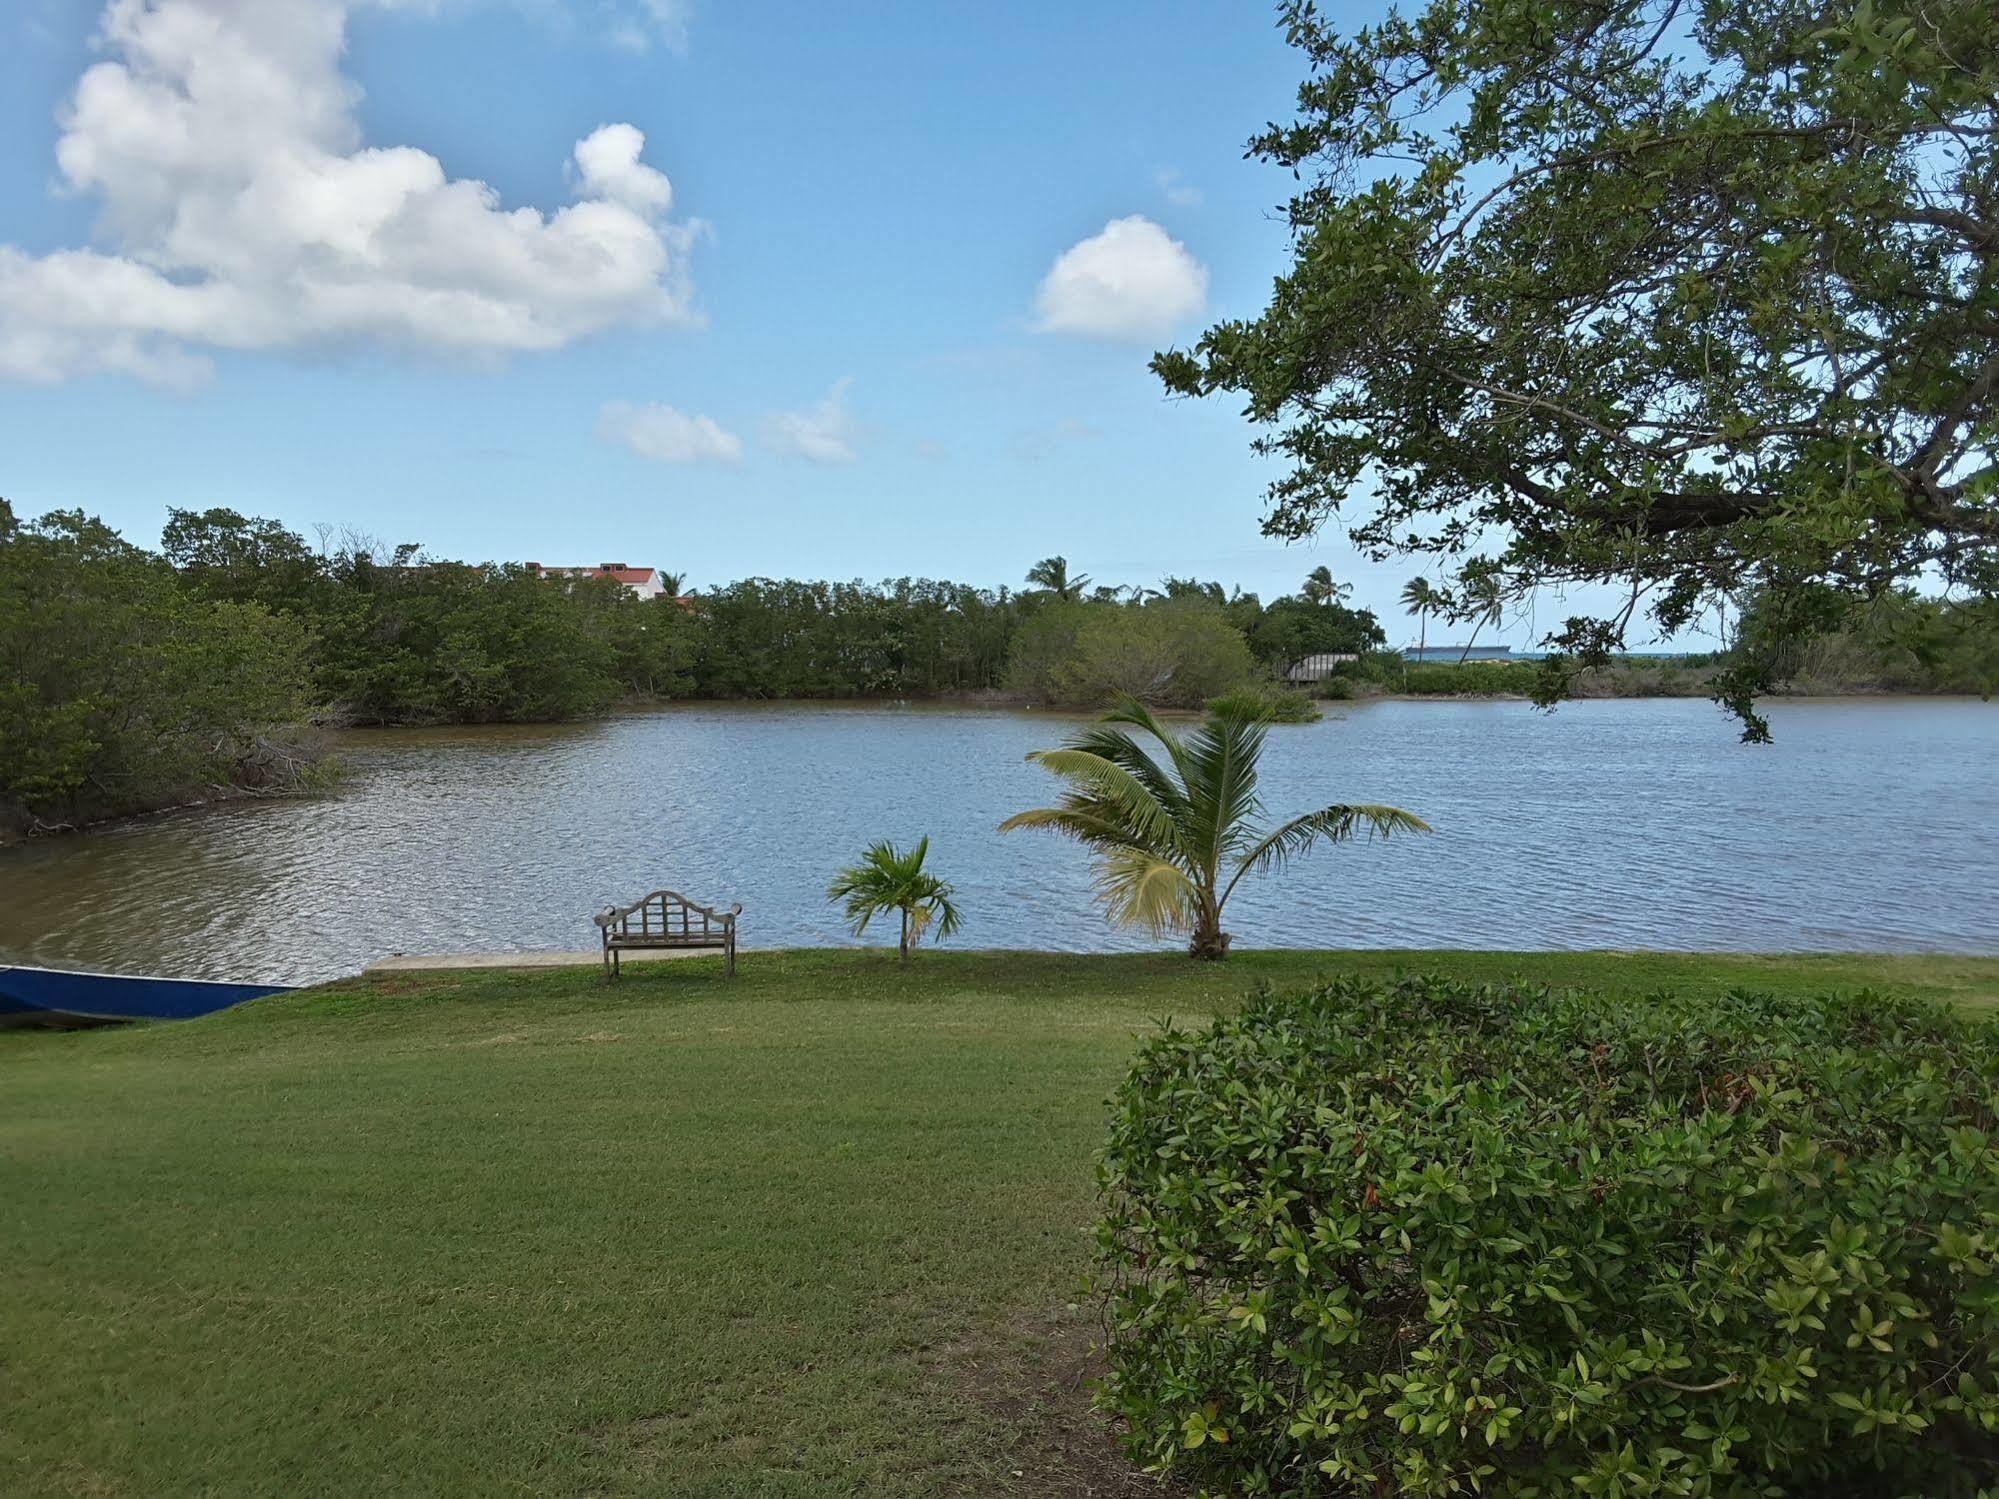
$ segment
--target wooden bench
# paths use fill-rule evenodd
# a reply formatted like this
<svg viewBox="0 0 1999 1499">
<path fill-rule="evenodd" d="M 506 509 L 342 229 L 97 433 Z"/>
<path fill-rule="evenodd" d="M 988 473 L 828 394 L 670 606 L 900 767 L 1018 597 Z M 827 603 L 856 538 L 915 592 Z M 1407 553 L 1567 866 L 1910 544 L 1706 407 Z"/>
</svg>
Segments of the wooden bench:
<svg viewBox="0 0 1999 1499">
<path fill-rule="evenodd" d="M 725 953 L 725 976 L 732 979 L 735 971 L 736 921 L 742 908 L 738 903 L 726 911 L 715 911 L 668 890 L 658 890 L 625 907 L 608 907 L 594 918 L 602 937 L 605 980 L 608 984 L 621 976 L 620 954 L 625 950 L 718 949 Z"/>
</svg>

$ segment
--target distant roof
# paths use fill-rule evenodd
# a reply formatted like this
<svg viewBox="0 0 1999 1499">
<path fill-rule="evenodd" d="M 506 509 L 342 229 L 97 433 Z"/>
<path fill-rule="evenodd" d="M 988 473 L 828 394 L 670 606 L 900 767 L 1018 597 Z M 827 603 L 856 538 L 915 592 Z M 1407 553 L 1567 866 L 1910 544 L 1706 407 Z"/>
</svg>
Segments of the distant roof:
<svg viewBox="0 0 1999 1499">
<path fill-rule="evenodd" d="M 634 568 L 622 563 L 600 564 L 594 567 L 574 566 L 544 566 L 538 563 L 526 564 L 545 575 L 566 576 L 582 576 L 611 579 L 627 585 L 638 585 L 648 582 L 655 576 L 656 568 Z"/>
<path fill-rule="evenodd" d="M 1355 661 L 1359 658 L 1353 653 L 1309 653 L 1289 667 L 1285 674 L 1287 681 L 1314 681 L 1331 674 L 1337 666 Z"/>
</svg>

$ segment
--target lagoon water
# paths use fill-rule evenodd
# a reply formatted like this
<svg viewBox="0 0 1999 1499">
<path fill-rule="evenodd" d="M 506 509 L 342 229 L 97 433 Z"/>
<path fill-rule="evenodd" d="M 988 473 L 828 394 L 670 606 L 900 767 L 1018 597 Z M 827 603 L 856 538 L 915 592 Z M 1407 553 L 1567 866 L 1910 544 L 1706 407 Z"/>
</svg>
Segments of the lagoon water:
<svg viewBox="0 0 1999 1499">
<path fill-rule="evenodd" d="M 996 834 L 1005 815 L 1050 800 L 1055 783 L 1023 754 L 1056 743 L 1073 721 L 1049 714 L 929 707 L 684 705 L 582 725 L 363 732 L 342 739 L 349 777 L 337 796 L 172 814 L 0 851 L 0 957 L 54 966 L 299 983 L 342 975 L 386 954 L 593 947 L 592 910 L 664 885 L 719 904 L 741 901 L 746 948 L 853 942 L 822 894 L 830 874 L 874 838 L 931 835 L 933 868 L 955 882 L 967 922 L 951 945 L 1096 950 L 1157 945 L 1108 928 L 1091 905 L 1083 851 L 1046 833 Z M 1542 714 L 1521 703 L 1407 702 L 1336 705 L 1321 724 L 1273 730 L 1265 761 L 1264 802 L 1276 817 L 1340 800 L 1391 801 L 1430 820 L 1435 837 L 1319 850 L 1284 878 L 1246 882 L 1227 914 L 1238 945 L 1312 947 L 1620 948 L 1999 952 L 1999 702 L 1901 699 L 1777 702 L 1774 746 L 1741 746 L 1732 723 L 1705 700 L 1595 701 Z"/>
</svg>

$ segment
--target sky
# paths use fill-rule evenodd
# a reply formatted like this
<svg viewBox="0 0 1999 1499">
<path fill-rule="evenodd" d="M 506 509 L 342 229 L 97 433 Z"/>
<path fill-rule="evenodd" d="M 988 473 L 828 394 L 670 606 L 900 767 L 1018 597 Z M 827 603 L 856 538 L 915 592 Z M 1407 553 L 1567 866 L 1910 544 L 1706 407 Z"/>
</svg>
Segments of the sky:
<svg viewBox="0 0 1999 1499">
<path fill-rule="evenodd" d="M 1420 563 L 1367 564 L 1337 535 L 1289 547 L 1259 535 L 1268 466 L 1234 404 L 1167 398 L 1146 361 L 1219 319 L 1256 315 L 1286 262 L 1287 173 L 1242 158 L 1247 137 L 1289 111 L 1304 70 L 1264 7 L 1239 0 L 1005 4 L 659 0 L 10 0 L 0 11 L 0 490 L 21 514 L 81 507 L 150 546 L 171 507 L 227 506 L 311 532 L 322 522 L 463 559 L 661 565 L 700 587 L 751 575 L 874 579 L 911 575 L 1016 587 L 1035 560 L 1057 552 L 1100 583 L 1141 584 L 1192 574 L 1279 596 L 1324 562 L 1382 617 L 1395 644 L 1415 636 L 1393 599 Z M 1498 637 L 1528 644 L 1551 623 L 1522 616 Z"/>
</svg>

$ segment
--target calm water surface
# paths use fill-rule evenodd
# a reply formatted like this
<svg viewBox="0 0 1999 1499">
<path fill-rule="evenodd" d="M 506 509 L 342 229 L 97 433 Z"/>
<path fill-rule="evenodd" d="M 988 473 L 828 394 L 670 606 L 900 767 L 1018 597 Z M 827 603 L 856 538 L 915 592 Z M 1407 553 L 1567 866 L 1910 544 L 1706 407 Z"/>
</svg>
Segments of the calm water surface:
<svg viewBox="0 0 1999 1499">
<path fill-rule="evenodd" d="M 20 961 L 191 976 L 306 982 L 344 974 L 386 954 L 593 946 L 592 910 L 664 885 L 719 903 L 742 901 L 745 946 L 826 945 L 852 941 L 822 895 L 830 874 L 873 838 L 931 835 L 933 867 L 956 883 L 967 921 L 952 945 L 1104 949 L 1152 945 L 1108 929 L 1090 905 L 1082 851 L 1045 833 L 996 834 L 1006 814 L 1050 800 L 1053 780 L 1021 756 L 1057 741 L 1070 722 L 1052 715 L 930 708 L 698 706 L 571 726 L 370 732 L 345 739 L 350 779 L 337 797 L 171 815 L 0 852 L 0 951 Z M 1384 703 L 1351 707 L 1317 725 L 1274 730 L 1265 762 L 1265 802 L 1276 816 L 1337 800 L 1392 801 L 1431 820 L 1436 837 L 1319 851 L 1286 878 L 1244 885 L 1228 913 L 1239 944 L 1268 946 L 1953 951 L 1999 954 L 1999 703 L 1887 700 L 1776 704 L 1774 747 L 1743 747 L 1715 707 L 1700 701 L 1588 701 L 1544 716 L 1519 703 Z"/>
</svg>

